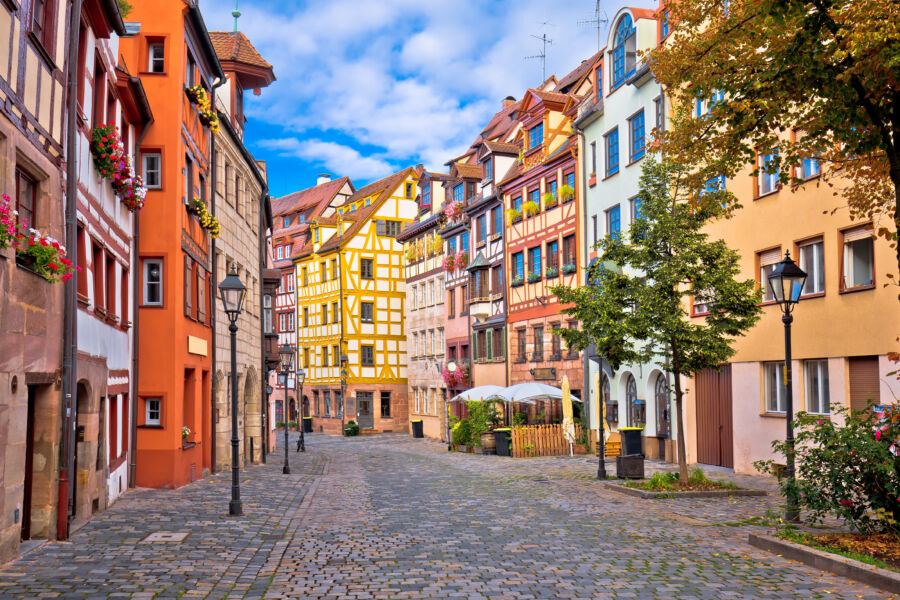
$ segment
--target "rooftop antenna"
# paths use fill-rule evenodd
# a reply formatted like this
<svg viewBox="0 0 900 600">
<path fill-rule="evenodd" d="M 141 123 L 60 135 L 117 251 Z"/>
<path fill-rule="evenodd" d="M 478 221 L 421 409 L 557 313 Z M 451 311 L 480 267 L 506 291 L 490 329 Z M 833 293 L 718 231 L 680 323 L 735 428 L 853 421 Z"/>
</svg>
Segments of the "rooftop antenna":
<svg viewBox="0 0 900 600">
<path fill-rule="evenodd" d="M 238 9 L 238 4 L 239 0 L 235 0 L 235 8 L 231 13 L 234 18 L 234 32 L 238 31 L 237 25 L 238 21 L 238 19 L 241 15 L 241 13 Z"/>
<path fill-rule="evenodd" d="M 600 51 L 602 47 L 601 36 L 601 32 L 604 25 L 608 24 L 608 19 L 605 11 L 601 7 L 601 0 L 596 0 L 595 5 L 594 17 L 590 19 L 580 20 L 577 23 L 582 26 L 588 25 L 596 28 L 597 34 L 597 50 Z"/>
<path fill-rule="evenodd" d="M 540 59 L 542 66 L 542 82 L 546 81 L 546 67 L 547 45 L 552 44 L 552 40 L 547 36 L 546 31 L 539 36 L 533 34 L 530 36 L 541 41 L 542 41 L 542 51 L 538 54 L 524 57 L 525 60 L 534 59 Z M 548 25 L 552 25 L 552 23 L 545 21 L 542 25 L 543 28 Z"/>
</svg>

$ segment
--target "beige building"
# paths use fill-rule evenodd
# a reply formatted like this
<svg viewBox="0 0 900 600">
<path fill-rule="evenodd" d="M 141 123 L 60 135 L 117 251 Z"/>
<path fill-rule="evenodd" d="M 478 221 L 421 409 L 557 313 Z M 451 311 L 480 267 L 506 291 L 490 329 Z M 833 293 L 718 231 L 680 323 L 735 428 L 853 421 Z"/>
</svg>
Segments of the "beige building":
<svg viewBox="0 0 900 600">
<path fill-rule="evenodd" d="M 216 92 L 216 107 L 219 113 L 220 130 L 215 139 L 215 182 L 212 203 L 214 213 L 220 224 L 220 234 L 215 243 L 215 261 L 216 281 L 222 281 L 234 266 L 247 291 L 243 312 L 238 319 L 237 354 L 238 425 L 241 461 L 260 462 L 267 428 L 265 393 L 267 380 L 262 353 L 262 292 L 261 272 L 266 266 L 265 235 L 270 217 L 265 165 L 255 160 L 242 143 L 244 125 L 243 98 L 244 90 L 258 90 L 274 81 L 273 69 L 256 51 L 241 32 L 210 32 L 210 36 L 227 79 Z M 215 374 L 213 416 L 215 426 L 214 471 L 231 467 L 231 346 L 228 317 L 215 300 Z M 210 294 L 217 299 L 219 290 L 213 289 Z"/>
</svg>

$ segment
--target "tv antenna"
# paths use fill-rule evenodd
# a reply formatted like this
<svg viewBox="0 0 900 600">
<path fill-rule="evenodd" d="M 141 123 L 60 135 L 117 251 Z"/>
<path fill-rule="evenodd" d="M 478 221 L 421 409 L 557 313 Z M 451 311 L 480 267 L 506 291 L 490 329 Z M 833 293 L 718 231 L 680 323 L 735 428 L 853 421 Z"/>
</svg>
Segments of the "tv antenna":
<svg viewBox="0 0 900 600">
<path fill-rule="evenodd" d="M 542 51 L 538 54 L 524 57 L 525 60 L 536 59 L 540 59 L 542 66 L 542 82 L 546 80 L 546 67 L 547 45 L 552 44 L 552 40 L 547 35 L 544 31 L 540 36 L 532 34 L 530 36 L 541 41 L 542 41 Z M 552 25 L 552 23 L 546 21 L 542 24 L 542 28 L 548 25 Z"/>
<path fill-rule="evenodd" d="M 608 24 L 608 18 L 605 11 L 601 7 L 601 0 L 595 0 L 595 6 L 594 17 L 590 19 L 580 20 L 577 23 L 582 26 L 590 26 L 595 28 L 597 32 L 597 50 L 600 51 L 602 47 L 601 37 L 601 33 L 603 26 Z"/>
</svg>

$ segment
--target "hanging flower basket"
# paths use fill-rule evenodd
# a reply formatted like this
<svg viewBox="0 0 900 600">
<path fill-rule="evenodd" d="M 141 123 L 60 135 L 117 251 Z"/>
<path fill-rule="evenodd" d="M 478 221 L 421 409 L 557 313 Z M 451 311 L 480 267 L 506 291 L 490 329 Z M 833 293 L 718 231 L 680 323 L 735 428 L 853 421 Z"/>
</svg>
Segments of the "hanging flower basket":
<svg viewBox="0 0 900 600">
<path fill-rule="evenodd" d="M 110 124 L 98 126 L 93 129 L 90 149 L 93 157 L 95 167 L 103 179 L 109 180 L 114 191 L 129 211 L 135 212 L 142 208 L 146 194 L 146 189 L 140 176 L 136 174 L 131 156 L 127 154 L 114 124 Z"/>
<path fill-rule="evenodd" d="M 189 213 L 197 215 L 202 228 L 208 231 L 213 239 L 219 237 L 220 225 L 217 219 L 209 212 L 205 203 L 200 199 L 195 197 L 189 201 L 186 208 Z"/>
<path fill-rule="evenodd" d="M 184 91 L 192 104 L 199 105 L 204 101 L 208 102 L 208 95 L 205 89 L 200 85 L 188 87 Z"/>
<path fill-rule="evenodd" d="M 457 252 L 455 263 L 457 269 L 462 269 L 468 266 L 469 258 L 468 252 L 462 250 Z"/>
</svg>

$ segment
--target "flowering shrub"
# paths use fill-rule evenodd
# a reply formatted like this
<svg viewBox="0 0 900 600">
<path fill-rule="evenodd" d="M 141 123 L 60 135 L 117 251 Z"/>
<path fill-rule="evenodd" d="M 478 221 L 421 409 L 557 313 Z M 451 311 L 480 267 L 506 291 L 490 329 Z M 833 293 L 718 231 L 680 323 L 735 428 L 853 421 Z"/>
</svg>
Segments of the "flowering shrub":
<svg viewBox="0 0 900 600">
<path fill-rule="evenodd" d="M 186 93 L 191 102 L 197 105 L 199 110 L 199 116 L 201 123 L 208 128 L 215 134 L 219 132 L 219 123 L 217 113 L 213 108 L 207 92 L 201 85 L 186 88 Z"/>
<path fill-rule="evenodd" d="M 464 202 L 459 201 L 457 202 L 452 202 L 447 205 L 444 210 L 444 214 L 447 219 L 451 221 L 460 218 L 464 215 L 464 210 L 465 206 Z"/>
<path fill-rule="evenodd" d="M 10 195 L 4 194 L 0 198 L 0 250 L 10 247 L 15 248 L 17 255 L 36 273 L 51 283 L 68 281 L 76 271 L 81 271 L 80 267 L 76 267 L 65 255 L 66 250 L 58 241 L 51 237 L 43 235 L 35 229 L 29 229 L 26 235 L 16 222 L 17 212 L 12 208 Z M 27 227 L 27 222 L 22 222 L 22 228 Z"/>
<path fill-rule="evenodd" d="M 852 528 L 861 533 L 888 532 L 900 535 L 900 410 L 894 408 L 883 410 L 872 408 L 862 411 L 851 411 L 839 406 L 833 413 L 844 417 L 844 425 L 840 426 L 826 416 L 799 413 L 795 422 L 797 475 L 794 486 L 801 508 L 805 509 L 813 522 L 820 521 L 826 514 L 832 514 L 845 520 Z M 759 471 L 774 473 L 776 468 L 772 460 L 753 463 Z M 789 449 L 785 441 L 777 441 L 772 444 L 775 451 L 785 456 Z M 783 493 L 788 494 L 790 484 L 785 478 L 781 485 Z"/>
<path fill-rule="evenodd" d="M 19 212 L 12 208 L 10 195 L 3 194 L 0 203 L 0 250 L 4 250 L 10 246 L 18 247 L 19 243 L 18 227 L 16 220 Z"/>
<path fill-rule="evenodd" d="M 469 385 L 469 364 L 457 363 L 457 367 L 455 371 L 451 372 L 447 367 L 444 367 L 442 374 L 445 384 L 449 387 L 463 387 Z"/>
<path fill-rule="evenodd" d="M 469 256 L 467 251 L 459 250 L 456 255 L 455 264 L 457 269 L 465 268 L 468 264 Z"/>
<path fill-rule="evenodd" d="M 131 158 L 126 151 L 114 124 L 109 124 L 95 127 L 92 132 L 91 151 L 95 167 L 104 179 L 109 180 L 114 191 L 129 210 L 135 212 L 142 208 L 146 194 L 146 189 L 140 176 L 135 173 L 134 166 Z"/>
<path fill-rule="evenodd" d="M 444 271 L 449 272 L 453 272 L 456 268 L 456 254 L 448 253 L 444 258 L 443 263 L 443 267 Z"/>
<path fill-rule="evenodd" d="M 217 219 L 209 212 L 205 203 L 200 199 L 195 197 L 189 202 L 187 207 L 189 212 L 197 215 L 199 219 L 202 228 L 210 232 L 211 237 L 214 239 L 219 236 L 220 229 L 220 225 Z"/>
</svg>

